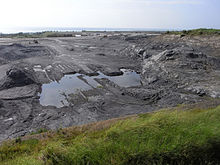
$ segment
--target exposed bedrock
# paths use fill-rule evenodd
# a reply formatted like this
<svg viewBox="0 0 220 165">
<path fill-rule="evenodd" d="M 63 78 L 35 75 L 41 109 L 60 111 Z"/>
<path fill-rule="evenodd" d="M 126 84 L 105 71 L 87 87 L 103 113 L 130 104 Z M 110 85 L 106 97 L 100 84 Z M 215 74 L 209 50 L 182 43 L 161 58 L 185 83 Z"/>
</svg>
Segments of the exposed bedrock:
<svg viewBox="0 0 220 165">
<path fill-rule="evenodd" d="M 7 89 L 15 87 L 20 87 L 32 84 L 38 84 L 38 81 L 36 77 L 35 76 L 33 69 L 29 68 L 23 68 L 18 66 L 14 66 L 6 72 L 6 76 L 1 80 L 0 81 L 0 90 Z"/>
<path fill-rule="evenodd" d="M 130 40 L 131 44 L 120 52 L 121 53 L 135 60 L 141 61 L 141 65 L 142 69 L 141 74 L 141 81 L 143 85 L 140 92 L 134 92 L 138 90 L 131 90 L 134 96 L 142 98 L 149 98 L 149 94 L 155 101 L 155 92 L 157 97 L 157 104 L 174 105 L 180 103 L 195 102 L 200 100 L 207 96 L 207 97 L 218 98 L 220 97 L 220 58 L 219 54 L 220 50 L 220 45 L 216 41 L 220 40 L 219 36 L 213 37 L 183 37 L 167 35 L 153 37 L 147 36 L 138 41 Z M 163 100 L 163 102 L 159 101 Z"/>
<path fill-rule="evenodd" d="M 220 36 L 198 36 L 182 37 L 175 35 L 168 35 L 152 36 L 140 33 L 128 33 L 117 34 L 112 33 L 104 35 L 105 37 L 90 33 L 86 36 L 65 38 L 56 38 L 38 39 L 38 44 L 31 39 L 3 40 L 0 45 L 0 141 L 11 138 L 28 134 L 42 128 L 51 129 L 56 129 L 103 120 L 126 115 L 150 112 L 162 108 L 203 101 L 210 99 L 217 100 L 215 104 L 219 104 L 219 99 L 213 98 L 220 98 Z M 49 97 L 65 97 L 67 104 L 59 108 L 53 105 L 45 105 L 40 102 L 41 92 L 44 88 L 49 86 L 48 91 Z M 115 77 L 130 73 L 122 72 L 123 69 L 132 70 L 131 74 L 137 77 L 127 76 L 133 79 L 129 79 L 119 78 L 120 81 L 132 81 L 135 78 L 136 85 L 127 87 L 118 85 Z M 70 93 L 63 95 L 62 91 L 57 94 L 53 88 L 55 88 L 63 83 L 72 88 L 77 89 L 73 84 L 80 87 L 75 93 Z M 62 81 L 64 74 L 71 74 Z M 82 90 L 83 86 L 86 90 Z"/>
<path fill-rule="evenodd" d="M 3 100 L 16 100 L 34 97 L 37 96 L 37 92 L 41 91 L 40 90 L 40 85 L 38 82 L 38 80 L 34 73 L 33 69 L 25 67 L 26 68 L 24 68 L 20 66 L 14 66 L 6 72 L 6 76 L 2 79 L 0 81 L 0 99 Z"/>
<path fill-rule="evenodd" d="M 194 50 L 190 47 L 184 46 L 173 48 L 171 49 L 161 50 L 161 52 L 154 54 L 148 54 L 148 58 L 144 57 L 142 65 L 142 85 L 149 89 L 161 90 L 166 93 L 171 92 L 176 93 L 174 92 L 180 93 L 186 95 L 190 95 L 207 96 L 215 98 L 220 97 L 220 77 L 219 73 L 220 69 L 220 62 L 219 58 L 208 56 L 202 52 Z"/>
</svg>

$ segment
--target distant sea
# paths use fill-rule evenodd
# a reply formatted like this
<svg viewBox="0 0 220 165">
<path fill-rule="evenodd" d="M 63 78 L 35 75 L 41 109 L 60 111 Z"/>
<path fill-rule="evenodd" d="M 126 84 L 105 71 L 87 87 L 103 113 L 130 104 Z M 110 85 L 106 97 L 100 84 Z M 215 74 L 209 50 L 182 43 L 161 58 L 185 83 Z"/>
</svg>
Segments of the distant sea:
<svg viewBox="0 0 220 165">
<path fill-rule="evenodd" d="M 31 33 L 37 32 L 50 31 L 62 31 L 60 32 L 69 31 L 74 31 L 78 32 L 83 31 L 167 31 L 168 29 L 144 28 L 92 28 L 74 27 L 41 27 L 20 27 L 18 28 L 0 28 L 0 33 L 7 33 L 5 34 L 13 33 L 17 33 L 21 32 L 26 33 L 30 32 Z"/>
</svg>

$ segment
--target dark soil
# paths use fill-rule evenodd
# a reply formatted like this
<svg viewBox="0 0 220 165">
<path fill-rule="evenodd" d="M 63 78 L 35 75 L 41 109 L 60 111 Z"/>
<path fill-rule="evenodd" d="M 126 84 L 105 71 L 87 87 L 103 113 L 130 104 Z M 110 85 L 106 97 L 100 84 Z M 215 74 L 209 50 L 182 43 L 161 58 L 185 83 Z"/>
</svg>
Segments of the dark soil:
<svg viewBox="0 0 220 165">
<path fill-rule="evenodd" d="M 103 34 L 93 33 L 88 33 L 87 36 L 64 38 L 43 38 L 35 40 L 29 39 L 0 39 L 0 130 L 0 141 L 31 133 L 42 128 L 49 129 L 55 129 L 88 123 L 126 115 L 148 112 L 156 110 L 160 108 L 174 106 L 181 104 L 197 103 L 212 98 L 220 98 L 220 36 L 188 36 L 182 37 L 178 35 L 152 35 L 141 33 L 122 33 L 118 34 L 110 33 Z M 87 91 L 74 92 L 66 97 L 69 105 L 58 108 L 52 105 L 46 106 L 41 105 L 39 95 L 42 91 L 42 85 L 55 81 L 59 82 L 65 74 L 73 74 L 78 73 L 90 76 L 97 76 L 99 72 L 109 76 L 118 76 L 123 74 L 120 69 L 130 69 L 141 74 L 141 85 L 133 87 L 122 87 L 106 78 L 98 79 L 94 80 L 100 85 Z M 81 81 L 87 82 L 81 77 Z"/>
</svg>

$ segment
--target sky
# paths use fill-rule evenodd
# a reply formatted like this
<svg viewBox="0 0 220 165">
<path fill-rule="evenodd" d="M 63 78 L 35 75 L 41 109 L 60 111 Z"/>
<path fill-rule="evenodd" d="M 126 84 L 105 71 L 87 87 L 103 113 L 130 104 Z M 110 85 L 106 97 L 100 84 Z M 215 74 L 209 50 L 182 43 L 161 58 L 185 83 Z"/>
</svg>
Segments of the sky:
<svg viewBox="0 0 220 165">
<path fill-rule="evenodd" d="M 1 0 L 0 3 L 1 8 L 0 11 L 0 32 L 6 32 L 12 29 L 39 27 L 80 27 L 103 28 L 138 28 L 161 29 L 181 29 L 204 28 L 220 28 L 220 0 Z"/>
</svg>

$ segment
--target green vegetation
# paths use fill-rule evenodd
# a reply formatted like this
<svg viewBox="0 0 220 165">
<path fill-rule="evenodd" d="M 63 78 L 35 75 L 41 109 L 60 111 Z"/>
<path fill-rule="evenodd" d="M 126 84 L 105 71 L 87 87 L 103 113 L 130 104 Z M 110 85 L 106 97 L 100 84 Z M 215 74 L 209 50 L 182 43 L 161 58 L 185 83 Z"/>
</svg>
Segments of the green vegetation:
<svg viewBox="0 0 220 165">
<path fill-rule="evenodd" d="M 28 33 L 21 33 L 23 32 L 12 34 L 0 34 L 0 38 L 38 38 L 53 37 L 75 37 L 73 36 L 77 35 L 77 33 L 71 32 L 62 32 L 50 31 L 46 31 L 44 32 Z"/>
<path fill-rule="evenodd" d="M 220 164 L 220 106 L 213 108 L 196 107 L 187 109 L 182 106 L 178 106 L 177 108 L 158 111 L 158 112 L 131 116 L 126 118 L 116 119 L 95 123 L 79 127 L 73 127 L 66 129 L 60 129 L 54 132 L 50 131 L 45 133 L 28 137 L 5 143 L 0 148 L 0 165 L 7 165 L 79 165 L 125 165 L 170 164 L 210 164 L 208 165 Z"/>
<path fill-rule="evenodd" d="M 50 131 L 49 130 L 45 128 L 41 128 L 36 131 L 34 132 L 31 132 L 31 136 L 32 135 L 43 133 Z"/>
<path fill-rule="evenodd" d="M 220 35 L 220 29 L 193 29 L 195 30 L 191 30 L 175 31 L 167 31 L 166 34 L 173 34 L 185 36 L 186 35 Z"/>
</svg>

